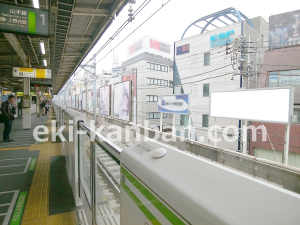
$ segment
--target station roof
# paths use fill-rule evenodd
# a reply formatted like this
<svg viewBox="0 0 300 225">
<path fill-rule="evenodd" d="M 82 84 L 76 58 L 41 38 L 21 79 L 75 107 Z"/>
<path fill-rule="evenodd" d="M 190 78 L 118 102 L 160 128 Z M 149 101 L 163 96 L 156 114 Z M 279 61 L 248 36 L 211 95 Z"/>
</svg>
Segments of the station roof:
<svg viewBox="0 0 300 225">
<path fill-rule="evenodd" d="M 45 68 L 52 69 L 52 79 L 53 93 L 56 94 L 76 69 L 109 26 L 118 14 L 127 3 L 128 0 L 39 0 L 40 9 L 49 10 L 50 16 L 50 35 L 48 38 L 21 34 L 15 34 L 0 32 L 0 86 L 19 91 L 23 89 L 23 78 L 13 78 L 12 73 L 12 66 L 23 67 Z M 32 7 L 32 0 L 0 0 L 0 3 Z M 41 55 L 40 44 L 41 39 L 45 44 L 45 55 Z M 43 63 L 45 57 L 47 61 L 46 68 Z"/>
</svg>

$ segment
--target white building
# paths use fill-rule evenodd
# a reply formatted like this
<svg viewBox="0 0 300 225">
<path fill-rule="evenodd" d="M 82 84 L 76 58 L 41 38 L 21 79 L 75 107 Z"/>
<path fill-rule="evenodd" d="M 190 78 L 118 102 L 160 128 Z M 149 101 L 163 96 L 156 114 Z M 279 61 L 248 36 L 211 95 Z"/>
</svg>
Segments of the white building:
<svg viewBox="0 0 300 225">
<path fill-rule="evenodd" d="M 237 22 L 224 27 L 208 31 L 204 30 L 201 34 L 183 39 L 175 42 L 175 47 L 176 51 L 175 55 L 174 72 L 174 90 L 175 94 L 183 93 L 190 94 L 191 103 L 190 108 L 192 119 L 192 123 L 195 129 L 196 136 L 196 140 L 210 144 L 214 144 L 208 138 L 208 131 L 209 127 L 215 124 L 222 126 L 223 128 L 228 125 L 233 125 L 239 128 L 239 120 L 218 118 L 217 121 L 209 116 L 210 98 L 209 99 L 210 92 L 215 92 L 235 90 L 242 88 L 256 88 L 259 74 L 260 66 L 264 51 L 267 47 L 268 33 L 268 23 L 260 17 L 251 20 L 253 27 L 247 22 Z M 237 54 L 236 64 L 232 61 L 231 54 L 233 44 L 229 45 L 229 49 L 226 55 L 226 43 L 230 43 L 243 34 L 246 38 L 248 47 L 245 51 L 245 55 Z M 223 138 L 217 145 L 223 148 L 238 150 L 238 141 L 230 142 L 224 140 L 223 135 L 223 131 L 219 131 L 217 136 Z M 188 125 L 188 120 L 187 116 L 182 115 L 176 117 L 176 125 L 179 130 Z M 240 76 L 240 72 L 239 68 L 240 64 L 239 58 L 243 58 L 246 62 L 241 61 L 245 67 L 249 66 L 252 76 Z M 229 131 L 228 137 L 231 138 L 233 133 Z M 238 138 L 239 134 L 234 136 Z M 255 53 L 257 47 L 258 51 Z"/>
<path fill-rule="evenodd" d="M 148 120 L 150 126 L 154 125 L 159 126 L 160 115 L 157 104 L 158 96 L 165 95 L 173 95 L 173 61 L 171 60 L 172 56 L 172 45 L 164 42 L 162 42 L 148 36 L 145 36 L 128 47 L 128 60 L 122 63 L 121 68 L 121 76 L 122 82 L 129 79 L 138 85 L 133 85 L 133 93 L 134 97 L 132 111 L 133 109 L 133 122 L 144 125 L 144 121 Z M 169 127 L 172 122 L 172 115 L 163 114 L 163 128 Z"/>
</svg>

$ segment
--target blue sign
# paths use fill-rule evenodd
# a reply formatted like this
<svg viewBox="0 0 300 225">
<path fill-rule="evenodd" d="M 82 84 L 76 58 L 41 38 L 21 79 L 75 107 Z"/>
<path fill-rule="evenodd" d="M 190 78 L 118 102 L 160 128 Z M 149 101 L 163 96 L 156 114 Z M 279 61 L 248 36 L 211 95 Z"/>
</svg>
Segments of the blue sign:
<svg viewBox="0 0 300 225">
<path fill-rule="evenodd" d="M 210 38 L 210 44 L 211 48 L 219 46 L 222 46 L 233 42 L 233 37 L 229 37 L 234 34 L 234 30 L 229 30 L 231 31 L 223 32 L 221 33 L 216 35 L 212 35 Z"/>
<path fill-rule="evenodd" d="M 182 54 L 189 53 L 190 48 L 190 44 L 185 44 L 187 45 L 179 46 L 176 48 L 177 52 L 176 50 L 176 55 L 181 55 Z"/>
<path fill-rule="evenodd" d="M 181 95 L 177 95 L 159 96 L 158 99 L 158 112 L 170 113 L 185 114 L 189 115 L 189 96 L 188 94 L 185 94 Z"/>
</svg>

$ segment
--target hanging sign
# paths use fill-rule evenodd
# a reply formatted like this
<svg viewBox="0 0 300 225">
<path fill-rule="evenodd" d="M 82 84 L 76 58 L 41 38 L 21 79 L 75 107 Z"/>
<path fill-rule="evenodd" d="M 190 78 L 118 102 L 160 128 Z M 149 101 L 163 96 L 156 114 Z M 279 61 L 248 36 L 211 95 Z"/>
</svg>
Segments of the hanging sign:
<svg viewBox="0 0 300 225">
<path fill-rule="evenodd" d="M 6 31 L 12 33 L 18 33 L 34 35 L 49 37 L 49 15 L 48 11 L 32 8 L 24 7 L 17 5 L 12 5 L 0 3 L 0 31 Z"/>
</svg>

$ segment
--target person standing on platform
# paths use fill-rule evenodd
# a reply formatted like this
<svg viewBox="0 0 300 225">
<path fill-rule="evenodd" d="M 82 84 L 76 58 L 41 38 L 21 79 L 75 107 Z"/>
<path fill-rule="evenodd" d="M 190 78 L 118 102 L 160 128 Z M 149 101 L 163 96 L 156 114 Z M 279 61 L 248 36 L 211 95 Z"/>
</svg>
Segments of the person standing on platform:
<svg viewBox="0 0 300 225">
<path fill-rule="evenodd" d="M 45 115 L 45 101 L 43 100 L 40 107 L 41 107 L 42 111 L 42 115 Z"/>
<path fill-rule="evenodd" d="M 16 100 L 15 96 L 11 95 L 8 98 L 8 100 L 2 103 L 1 108 L 3 118 L 4 122 L 3 140 L 3 142 L 9 142 L 13 141 L 13 140 L 9 138 L 12 126 L 12 123 L 14 119 L 13 111 L 14 109 L 14 105 Z"/>
</svg>

